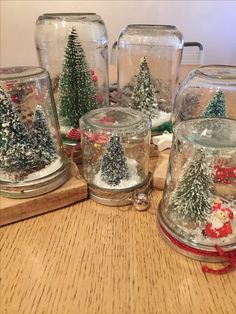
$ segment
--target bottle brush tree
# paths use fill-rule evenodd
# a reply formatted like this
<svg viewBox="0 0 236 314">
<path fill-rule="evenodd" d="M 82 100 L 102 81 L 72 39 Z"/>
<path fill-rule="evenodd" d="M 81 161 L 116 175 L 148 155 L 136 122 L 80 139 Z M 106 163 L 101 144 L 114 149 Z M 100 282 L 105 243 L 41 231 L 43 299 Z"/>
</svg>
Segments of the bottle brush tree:
<svg viewBox="0 0 236 314">
<path fill-rule="evenodd" d="M 67 43 L 65 48 L 63 68 L 59 80 L 59 118 L 61 126 L 65 126 L 75 128 L 79 128 L 79 120 L 83 114 L 98 107 L 95 87 L 89 69 L 83 48 L 80 42 L 75 28 L 73 26 L 69 33 Z"/>
<path fill-rule="evenodd" d="M 192 158 L 185 166 L 183 170 L 183 173 L 172 196 L 170 200 L 169 208 L 174 215 L 177 220 L 184 223 L 193 222 L 198 224 L 202 222 L 206 222 L 208 218 L 212 211 L 212 206 L 213 197 L 211 192 L 211 188 L 213 183 L 213 175 L 211 169 L 207 163 L 205 155 L 202 150 L 197 150 L 194 154 Z"/>
<path fill-rule="evenodd" d="M 0 168 L 1 168 L 8 172 L 23 171 L 26 173 L 31 173 L 36 166 L 38 162 L 38 157 L 35 153 L 33 149 L 32 141 L 26 128 L 23 123 L 22 123 L 8 94 L 4 92 L 3 88 L 0 85 Z"/>
<path fill-rule="evenodd" d="M 157 100 L 156 98 L 154 85 L 151 77 L 150 72 L 146 58 L 147 57 L 143 57 L 141 60 L 133 91 L 130 102 L 130 107 L 137 110 L 141 111 L 147 114 L 152 118 L 158 116 Z M 156 107 L 152 105 L 156 104 Z"/>
<path fill-rule="evenodd" d="M 206 107 L 203 113 L 203 117 L 208 118 L 226 118 L 225 98 L 223 91 L 219 90 L 217 92 L 209 102 Z"/>
<path fill-rule="evenodd" d="M 53 162 L 56 158 L 56 148 L 55 143 L 49 130 L 45 117 L 45 115 L 40 105 L 39 104 L 36 108 L 32 124 L 31 131 L 31 137 L 33 142 L 34 148 L 38 155 L 43 165 L 47 165 Z"/>
<path fill-rule="evenodd" d="M 101 176 L 104 181 L 108 184 L 112 186 L 116 186 L 122 181 L 120 180 L 125 180 L 129 179 L 129 177 L 127 159 L 126 160 L 124 149 L 120 140 L 120 137 L 117 135 L 112 135 L 107 145 L 107 149 L 102 159 L 101 168 Z"/>
</svg>

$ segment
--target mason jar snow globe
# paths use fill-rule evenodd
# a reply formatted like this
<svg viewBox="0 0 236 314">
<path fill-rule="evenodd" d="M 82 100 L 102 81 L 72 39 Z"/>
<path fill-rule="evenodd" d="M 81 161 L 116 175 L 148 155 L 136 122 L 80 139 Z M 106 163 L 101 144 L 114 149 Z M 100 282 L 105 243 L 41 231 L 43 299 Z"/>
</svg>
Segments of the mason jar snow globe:
<svg viewBox="0 0 236 314">
<path fill-rule="evenodd" d="M 171 114 L 178 78 L 183 47 L 183 41 L 182 34 L 175 26 L 167 25 L 133 24 L 135 25 L 129 25 L 121 32 L 118 42 L 118 95 L 119 105 L 124 106 L 147 113 L 150 117 L 152 122 L 152 133 L 161 133 L 164 131 L 172 131 L 171 120 Z"/>
<path fill-rule="evenodd" d="M 23 198 L 37 196 L 48 192 L 60 186 L 68 179 L 69 175 L 67 160 L 63 153 L 58 121 L 48 73 L 43 68 L 35 67 L 11 67 L 11 68 L 0 68 L 0 194 L 7 197 L 14 198 Z"/>
<path fill-rule="evenodd" d="M 84 115 L 80 120 L 83 158 L 83 170 L 84 176 L 88 183 L 91 198 L 100 203 L 113 206 L 117 206 L 132 203 L 132 196 L 133 192 L 142 187 L 148 182 L 149 172 L 150 129 L 150 120 L 148 116 L 139 111 L 128 108 L 120 107 L 112 107 L 108 108 L 94 110 Z"/>
<path fill-rule="evenodd" d="M 174 129 L 174 138 L 170 155 L 168 171 L 162 200 L 159 206 L 158 213 L 158 219 L 161 231 L 168 243 L 177 250 L 187 256 L 206 261 L 220 261 L 232 257 L 236 249 L 236 120 L 220 118 L 200 118 L 180 122 Z"/>
<path fill-rule="evenodd" d="M 236 93 L 236 66 L 230 65 L 204 65 L 190 72 L 186 78 L 182 83 L 177 93 L 174 105 L 173 116 L 173 123 L 176 124 L 181 121 L 190 119 L 203 117 L 214 118 L 214 117 L 223 118 L 236 119 L 236 111 L 235 107 Z"/>
<path fill-rule="evenodd" d="M 40 64 L 49 71 L 52 81 L 52 86 L 55 100 L 58 112 L 60 126 L 64 145 L 80 146 L 80 141 L 79 120 L 82 115 L 91 110 L 102 107 L 107 106 L 109 102 L 108 63 L 107 49 L 108 45 L 107 31 L 104 23 L 100 16 L 94 13 L 51 13 L 39 16 L 36 23 L 35 39 L 38 56 Z"/>
</svg>

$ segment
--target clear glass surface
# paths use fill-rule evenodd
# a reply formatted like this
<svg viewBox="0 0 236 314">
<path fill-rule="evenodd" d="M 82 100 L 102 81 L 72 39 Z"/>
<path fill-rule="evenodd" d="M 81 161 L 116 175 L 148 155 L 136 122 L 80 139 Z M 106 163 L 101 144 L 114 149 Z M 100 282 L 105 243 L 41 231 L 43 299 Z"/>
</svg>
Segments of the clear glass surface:
<svg viewBox="0 0 236 314">
<path fill-rule="evenodd" d="M 104 106 L 108 105 L 109 101 L 108 65 L 108 58 L 107 51 L 108 41 L 106 28 L 104 23 L 100 16 L 94 13 L 52 13 L 48 14 L 44 14 L 38 17 L 36 24 L 35 37 L 36 47 L 40 64 L 48 70 L 51 76 L 54 95 L 57 106 L 59 98 L 58 87 L 58 83 L 63 63 L 66 44 L 69 32 L 73 26 L 76 30 L 84 51 L 86 58 L 95 86 L 98 99 L 100 106 Z"/>
<path fill-rule="evenodd" d="M 173 118 L 173 123 L 176 124 L 181 121 L 194 118 L 198 118 L 206 116 L 211 117 L 222 117 L 232 119 L 236 119 L 236 66 L 226 65 L 204 65 L 190 72 L 186 78 L 182 83 L 177 93 L 174 105 Z M 212 108 L 211 113 L 206 111 L 208 104 L 214 102 L 214 98 L 221 94 L 221 98 L 215 101 L 219 104 L 219 108 L 215 103 L 213 110 Z"/>
<path fill-rule="evenodd" d="M 152 121 L 153 127 L 157 127 L 170 120 L 170 114 L 172 111 L 173 100 L 175 95 L 183 47 L 183 40 L 182 35 L 175 26 L 167 25 L 147 25 L 143 24 L 135 25 L 128 25 L 120 34 L 118 42 L 118 95 L 119 101 L 122 106 L 130 106 L 130 102 L 137 79 L 140 63 L 143 57 L 145 57 L 149 69 L 151 80 L 154 86 L 155 97 L 153 107 L 159 109 L 163 114 L 163 119 L 157 122 Z"/>
<path fill-rule="evenodd" d="M 102 189 L 115 190 L 125 190 L 141 185 L 146 179 L 148 174 L 150 142 L 150 120 L 146 115 L 138 111 L 127 108 L 113 107 L 114 108 L 97 109 L 88 113 L 81 118 L 81 134 L 83 158 L 83 165 L 84 175 L 89 184 L 96 186 Z M 106 162 L 104 155 L 109 154 L 110 160 Z M 103 170 L 102 165 L 106 166 L 108 170 Z"/>
<path fill-rule="evenodd" d="M 162 228 L 168 232 L 173 238 L 190 247 L 210 252 L 215 251 L 215 245 L 219 245 L 223 250 L 230 251 L 236 249 L 236 131 L 236 120 L 217 118 L 203 118 L 180 122 L 176 127 L 174 133 L 174 140 L 172 145 L 165 187 L 163 196 L 159 210 L 159 218 Z M 187 255 L 191 255 L 190 250 L 186 250 Z"/>
<path fill-rule="evenodd" d="M 11 197 L 25 197 L 38 195 L 49 191 L 64 183 L 68 176 L 68 171 L 67 160 L 63 153 L 60 133 L 56 109 L 52 93 L 50 80 L 47 71 L 38 67 L 13 67 L 11 68 L 1 68 L 0 73 L 0 162 L 0 172 L 1 194 Z"/>
</svg>

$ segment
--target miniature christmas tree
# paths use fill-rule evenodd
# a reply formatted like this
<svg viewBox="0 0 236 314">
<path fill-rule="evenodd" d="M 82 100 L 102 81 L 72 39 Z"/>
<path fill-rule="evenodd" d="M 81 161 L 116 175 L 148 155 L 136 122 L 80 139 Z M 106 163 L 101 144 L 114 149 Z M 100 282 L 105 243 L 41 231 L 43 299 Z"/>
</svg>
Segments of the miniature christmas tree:
<svg viewBox="0 0 236 314">
<path fill-rule="evenodd" d="M 130 178 L 129 177 L 128 170 L 128 166 L 123 147 L 120 140 L 120 137 L 116 135 L 110 137 L 110 139 L 107 145 L 107 150 L 103 157 L 101 167 L 101 175 L 103 180 L 107 183 L 112 186 L 115 186 L 119 184 L 121 180 Z"/>
<path fill-rule="evenodd" d="M 56 158 L 56 147 L 52 137 L 48 128 L 44 113 L 41 106 L 39 104 L 36 108 L 34 118 L 32 123 L 31 132 L 31 137 L 33 142 L 34 148 L 38 155 L 42 163 L 42 165 L 47 165 L 53 162 Z"/>
<path fill-rule="evenodd" d="M 219 90 L 217 92 L 207 105 L 203 113 L 203 117 L 208 118 L 216 118 L 214 117 L 222 118 L 226 118 L 225 98 L 223 91 Z"/>
<path fill-rule="evenodd" d="M 33 150 L 32 146 L 32 142 L 29 136 L 27 129 L 21 121 L 10 99 L 10 96 L 5 93 L 0 85 L 0 167 L 9 172 L 20 171 L 26 173 L 30 173 L 37 166 L 38 160 L 37 156 Z"/>
<path fill-rule="evenodd" d="M 210 189 L 213 182 L 213 176 L 210 167 L 206 164 L 205 156 L 202 150 L 197 150 L 194 155 L 192 159 L 188 162 L 183 171 L 183 173 L 173 194 L 170 201 L 170 209 L 174 214 L 177 220 L 187 223 L 189 222 L 193 222 L 198 224 L 207 220 L 212 211 L 212 206 L 211 206 L 213 199 Z"/>
<path fill-rule="evenodd" d="M 79 128 L 79 118 L 85 113 L 98 107 L 95 89 L 91 74 L 90 74 L 84 51 L 81 44 L 78 39 L 76 30 L 73 26 L 69 34 L 67 44 L 65 49 L 63 69 L 59 79 L 59 90 L 60 94 L 59 105 L 59 117 L 61 124 L 67 126 L 75 128 Z"/>
<path fill-rule="evenodd" d="M 157 99 L 156 100 L 154 85 L 152 81 L 149 69 L 146 58 L 144 57 L 143 56 L 140 63 L 138 75 L 137 75 L 132 96 L 131 95 L 130 107 L 137 110 L 142 111 L 147 114 L 152 118 L 158 116 Z"/>
</svg>

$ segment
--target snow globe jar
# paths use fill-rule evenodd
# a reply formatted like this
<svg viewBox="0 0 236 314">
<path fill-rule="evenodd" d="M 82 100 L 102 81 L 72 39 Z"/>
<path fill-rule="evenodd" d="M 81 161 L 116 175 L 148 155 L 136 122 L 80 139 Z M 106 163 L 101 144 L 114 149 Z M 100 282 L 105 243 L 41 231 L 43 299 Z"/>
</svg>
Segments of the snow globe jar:
<svg viewBox="0 0 236 314">
<path fill-rule="evenodd" d="M 52 13 L 39 16 L 36 25 L 35 37 L 38 56 L 40 64 L 49 71 L 52 81 L 52 86 L 55 100 L 58 112 L 60 126 L 64 144 L 70 144 L 74 146 L 80 141 L 79 120 L 82 115 L 91 110 L 108 105 L 109 101 L 108 64 L 107 50 L 108 44 L 107 31 L 104 23 L 100 16 L 94 13 Z"/>
<path fill-rule="evenodd" d="M 221 261 L 222 257 L 217 248 L 221 248 L 228 257 L 235 251 L 236 247 L 236 131 L 236 121 L 234 120 L 219 118 L 200 118 L 181 122 L 174 128 L 174 138 L 171 151 L 167 176 L 163 197 L 158 210 L 158 218 L 161 230 L 168 243 L 185 255 L 201 260 L 210 261 Z"/>
<path fill-rule="evenodd" d="M 69 175 L 67 160 L 63 153 L 56 110 L 52 94 L 49 76 L 45 69 L 37 67 L 12 67 L 10 68 L 1 68 L 0 73 L 0 187 L 0 194 L 7 197 L 14 198 L 24 198 L 36 196 L 46 193 L 56 188 L 61 185 L 68 179 Z"/>
<path fill-rule="evenodd" d="M 175 26 L 167 25 L 147 25 L 143 24 L 135 25 L 129 25 L 121 32 L 118 42 L 118 97 L 120 106 L 128 106 L 134 109 L 143 111 L 151 116 L 152 124 L 152 131 L 156 133 L 161 133 L 166 130 L 171 132 L 171 116 L 173 101 L 175 95 L 181 60 L 183 47 L 183 40 L 182 35 Z"/>
<path fill-rule="evenodd" d="M 235 105 L 236 99 L 236 66 L 226 65 L 204 65 L 190 72 L 181 85 L 177 93 L 174 105 L 173 116 L 173 123 L 176 124 L 181 121 L 196 118 L 205 117 L 212 118 L 216 117 L 223 118 L 236 119 L 236 109 Z"/>
<path fill-rule="evenodd" d="M 132 196 L 135 190 L 143 188 L 148 184 L 149 170 L 150 132 L 150 119 L 144 114 L 134 109 L 119 107 L 111 107 L 91 111 L 83 116 L 80 121 L 81 127 L 81 132 L 84 176 L 88 183 L 91 197 L 98 202 L 106 205 L 117 206 L 124 205 L 132 203 Z"/>
</svg>

